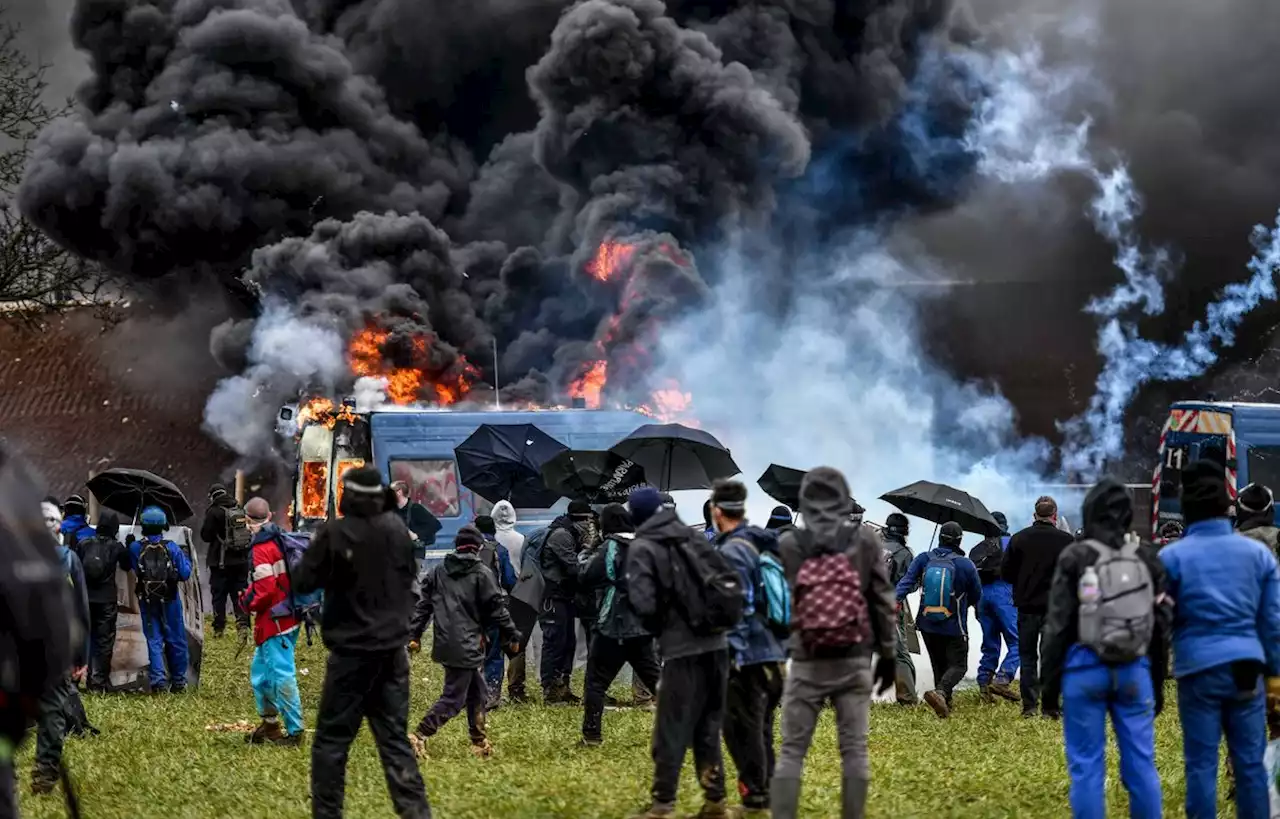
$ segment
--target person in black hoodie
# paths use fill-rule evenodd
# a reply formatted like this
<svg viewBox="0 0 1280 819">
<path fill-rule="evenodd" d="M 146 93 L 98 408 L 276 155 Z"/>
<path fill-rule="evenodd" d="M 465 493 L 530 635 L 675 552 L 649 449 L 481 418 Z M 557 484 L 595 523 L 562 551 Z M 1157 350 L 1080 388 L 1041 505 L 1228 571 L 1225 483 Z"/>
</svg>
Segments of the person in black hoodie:
<svg viewBox="0 0 1280 819">
<path fill-rule="evenodd" d="M 519 651 L 521 639 L 507 609 L 505 599 L 492 573 L 483 566 L 478 553 L 484 542 L 483 534 L 472 525 L 462 527 L 455 538 L 455 551 L 425 575 L 413 622 L 411 650 L 416 651 L 428 622 L 433 622 L 432 660 L 445 667 L 444 691 L 415 729 L 415 740 L 421 744 L 466 707 L 473 754 L 484 757 L 493 753 L 486 732 L 487 689 L 482 669 L 485 657 L 484 632 L 494 626 L 509 657 Z"/>
<path fill-rule="evenodd" d="M 1019 656 L 1022 677 L 1020 688 L 1024 718 L 1035 717 L 1038 708 L 1047 719 L 1061 716 L 1053 706 L 1041 709 L 1040 701 L 1039 664 L 1040 644 L 1048 606 L 1049 593 L 1059 556 L 1074 540 L 1073 534 L 1058 528 L 1058 506 L 1052 498 L 1045 496 L 1037 499 L 1033 524 L 1011 536 L 1001 566 L 1001 578 L 1013 586 L 1013 602 L 1017 609 Z"/>
<path fill-rule="evenodd" d="M 416 757 L 407 735 L 409 707 L 409 663 L 405 648 L 411 637 L 409 625 L 414 608 L 413 588 L 417 572 L 412 536 L 394 511 L 394 499 L 375 468 L 363 467 L 345 473 L 340 516 L 319 528 L 300 565 L 290 575 L 293 591 L 304 594 L 323 588 L 322 637 L 329 651 L 312 750 L 311 782 L 314 818 L 342 817 L 347 756 L 363 720 L 367 719 L 381 758 L 390 795 L 398 815 L 407 819 L 430 819 L 431 813 Z"/>
<path fill-rule="evenodd" d="M 579 569 L 579 552 L 587 540 L 593 516 L 590 505 L 582 501 L 572 501 L 569 506 L 567 515 L 558 517 L 550 526 L 540 555 L 539 564 L 545 583 L 544 605 L 540 621 L 543 633 L 543 643 L 540 674 L 545 704 L 578 704 L 581 700 L 573 694 L 569 686 L 577 644 L 576 637 L 577 613 L 574 603 Z"/>
<path fill-rule="evenodd" d="M 77 542 L 73 549 L 80 559 L 84 572 L 89 610 L 90 630 L 90 661 L 86 688 L 92 692 L 106 692 L 108 688 L 117 630 L 117 570 L 130 571 L 131 563 L 127 547 L 118 539 L 119 517 L 113 512 L 105 510 L 100 514 L 94 537 Z"/>
<path fill-rule="evenodd" d="M 229 512 L 236 510 L 244 517 L 235 499 L 222 484 L 214 483 L 209 492 L 209 504 L 201 528 L 201 537 L 207 545 L 206 565 L 209 569 L 209 582 L 213 608 L 214 637 L 221 637 L 226 627 L 226 609 L 229 602 L 233 610 L 238 633 L 247 636 L 251 618 L 240 604 L 240 598 L 249 583 L 250 548 L 238 548 L 228 540 L 235 538 L 228 528 Z"/>
<path fill-rule="evenodd" d="M 638 530 L 626 561 L 626 582 L 630 603 L 646 628 L 658 634 L 659 649 L 664 661 L 657 693 L 657 708 L 652 741 L 654 769 L 651 806 L 635 819 L 661 819 L 674 816 L 680 771 L 687 751 L 692 747 L 698 782 L 704 790 L 705 803 L 698 815 L 702 819 L 726 815 L 724 767 L 721 750 L 721 731 L 725 710 L 730 661 L 726 633 L 700 635 L 691 628 L 677 599 L 674 561 L 680 559 L 677 549 L 710 548 L 703 535 L 682 522 L 674 510 L 664 508 L 660 493 L 651 487 L 633 489 L 629 499 L 630 511 Z"/>
</svg>

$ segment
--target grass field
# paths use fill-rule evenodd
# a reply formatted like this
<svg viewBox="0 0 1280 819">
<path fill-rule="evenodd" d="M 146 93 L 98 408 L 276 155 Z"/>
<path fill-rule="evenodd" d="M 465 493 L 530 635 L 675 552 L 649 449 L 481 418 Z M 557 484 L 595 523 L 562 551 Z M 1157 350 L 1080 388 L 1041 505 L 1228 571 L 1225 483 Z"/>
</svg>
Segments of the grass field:
<svg viewBox="0 0 1280 819">
<path fill-rule="evenodd" d="M 65 759 L 80 789 L 85 819 L 137 819 L 141 817 L 234 817 L 238 819 L 299 819 L 309 816 L 309 751 L 246 746 L 241 735 L 211 733 L 206 725 L 256 718 L 248 682 L 248 652 L 234 660 L 235 640 L 206 641 L 203 683 L 198 693 L 154 698 L 118 695 L 85 698 L 90 718 L 103 732 L 99 738 L 68 740 Z M 430 758 L 421 763 L 436 816 L 446 819 L 489 819 L 497 817 L 592 819 L 626 817 L 646 805 L 651 767 L 647 751 L 652 714 L 634 710 L 609 711 L 605 718 L 605 746 L 594 749 L 578 749 L 580 709 L 527 707 L 501 709 L 489 718 L 495 756 L 480 762 L 469 754 L 464 718 L 457 719 L 429 743 Z M 1055 817 L 1067 815 L 1067 788 L 1059 723 L 1020 720 L 1015 704 L 982 705 L 972 693 L 959 698 L 954 718 L 942 723 L 925 708 L 906 710 L 890 705 L 873 706 L 870 745 L 873 773 L 870 814 L 879 817 Z M 839 762 L 830 716 L 825 717 L 807 764 L 802 816 L 838 817 Z M 347 816 L 394 817 L 371 739 L 365 729 L 352 751 L 347 780 Z M 1183 775 L 1179 728 L 1172 708 L 1158 720 L 1157 743 L 1168 816 L 1182 816 Z M 298 664 L 307 724 L 313 724 L 323 676 L 324 652 L 318 642 L 314 648 L 299 647 Z M 32 798 L 29 792 L 30 742 L 20 756 L 20 803 L 25 817 L 65 816 L 60 794 Z M 423 715 L 443 677 L 424 652 L 413 660 L 413 724 Z M 1109 815 L 1128 816 L 1113 752 L 1108 780 Z M 696 812 L 700 798 L 688 763 L 681 787 L 681 810 Z M 626 699 L 630 689 L 614 692 Z"/>
</svg>

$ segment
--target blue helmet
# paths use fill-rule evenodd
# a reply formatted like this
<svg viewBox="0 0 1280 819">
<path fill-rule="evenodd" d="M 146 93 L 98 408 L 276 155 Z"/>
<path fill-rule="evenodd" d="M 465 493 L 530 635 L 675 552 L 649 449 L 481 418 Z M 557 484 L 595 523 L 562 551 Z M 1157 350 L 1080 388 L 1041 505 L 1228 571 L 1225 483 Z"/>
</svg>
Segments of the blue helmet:
<svg viewBox="0 0 1280 819">
<path fill-rule="evenodd" d="M 143 527 L 150 528 L 157 528 L 161 530 L 168 528 L 168 521 L 167 516 L 163 509 L 154 505 L 143 508 L 140 517 L 140 522 Z"/>
</svg>

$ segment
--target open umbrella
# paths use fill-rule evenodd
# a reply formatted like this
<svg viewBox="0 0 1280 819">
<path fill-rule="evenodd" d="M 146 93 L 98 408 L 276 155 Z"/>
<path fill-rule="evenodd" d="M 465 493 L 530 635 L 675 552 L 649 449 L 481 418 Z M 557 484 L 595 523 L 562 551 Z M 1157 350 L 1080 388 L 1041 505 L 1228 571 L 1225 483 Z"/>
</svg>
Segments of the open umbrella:
<svg viewBox="0 0 1280 819">
<path fill-rule="evenodd" d="M 937 524 L 956 521 L 964 530 L 988 536 L 998 536 L 1001 532 L 1001 528 L 981 501 L 965 492 L 946 485 L 925 481 L 919 481 L 883 495 L 881 499 L 896 507 L 905 514 L 921 518 Z"/>
<path fill-rule="evenodd" d="M 613 502 L 624 502 L 631 488 L 645 482 L 644 469 L 632 461 L 608 451 L 578 450 L 568 450 L 560 453 L 542 465 L 541 472 L 547 487 L 571 499 L 582 500 L 595 505 Z"/>
<path fill-rule="evenodd" d="M 772 498 L 794 510 L 798 510 L 801 483 L 807 472 L 771 463 L 758 480 L 758 486 Z"/>
<path fill-rule="evenodd" d="M 630 459 L 642 467 L 649 481 L 664 491 L 673 491 L 708 488 L 714 480 L 733 476 L 741 471 L 726 448 L 711 433 L 677 424 L 653 424 L 643 426 L 613 446 L 610 451 L 624 458 Z"/>
<path fill-rule="evenodd" d="M 164 510 L 171 524 L 176 525 L 193 516 L 193 511 L 184 495 L 175 484 L 148 471 L 124 468 L 111 468 L 94 475 L 86 484 L 98 503 L 121 514 L 134 518 L 147 506 L 154 505 Z"/>
<path fill-rule="evenodd" d="M 547 488 L 541 474 L 542 464 L 569 448 L 532 424 L 501 425 L 497 424 L 483 424 L 455 449 L 461 484 L 492 503 L 506 499 L 519 508 L 549 508 L 561 498 L 560 493 Z"/>
</svg>

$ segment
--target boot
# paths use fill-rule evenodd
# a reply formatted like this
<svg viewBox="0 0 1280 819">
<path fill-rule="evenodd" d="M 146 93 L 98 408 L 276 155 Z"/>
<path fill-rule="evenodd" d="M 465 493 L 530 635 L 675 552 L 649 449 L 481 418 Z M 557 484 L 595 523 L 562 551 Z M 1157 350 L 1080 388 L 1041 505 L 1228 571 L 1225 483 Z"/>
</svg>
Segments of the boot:
<svg viewBox="0 0 1280 819">
<path fill-rule="evenodd" d="M 676 814 L 674 805 L 663 805 L 655 803 L 646 810 L 632 817 L 632 819 L 674 819 Z"/>
<path fill-rule="evenodd" d="M 530 700 L 524 688 L 509 688 L 508 693 L 508 702 L 513 705 L 521 705 L 528 704 Z"/>
<path fill-rule="evenodd" d="M 277 743 L 286 737 L 278 721 L 270 721 L 264 720 L 253 732 L 246 736 L 246 741 L 248 744 L 259 745 L 269 743 Z"/>
<path fill-rule="evenodd" d="M 723 799 L 718 801 L 705 801 L 699 811 L 695 816 L 695 819 L 727 819 L 728 813 L 726 802 Z"/>
<path fill-rule="evenodd" d="M 60 779 L 59 772 L 56 767 L 37 765 L 33 770 L 31 782 L 31 791 L 33 795 L 48 794 L 54 790 Z"/>
<path fill-rule="evenodd" d="M 869 780 L 861 777 L 845 776 L 842 781 L 842 819 L 864 819 L 866 811 L 866 805 L 869 786 Z"/>
<path fill-rule="evenodd" d="M 995 704 L 995 698 L 989 685 L 985 684 L 980 684 L 979 687 L 980 700 L 985 704 Z"/>
<path fill-rule="evenodd" d="M 775 776 L 771 784 L 771 811 L 773 819 L 797 819 L 800 799 L 801 782 L 800 778 L 781 778 Z"/>
<path fill-rule="evenodd" d="M 945 719 L 949 717 L 950 713 L 950 708 L 943 694 L 937 691 L 928 691 L 924 696 L 924 700 L 940 719 Z"/>
<path fill-rule="evenodd" d="M 997 680 L 992 683 L 989 688 L 991 694 L 1011 702 L 1020 702 L 1020 695 L 1012 690 L 1009 682 L 1004 682 Z"/>
<path fill-rule="evenodd" d="M 471 753 L 478 758 L 483 759 L 491 757 L 493 753 L 493 749 L 491 744 L 486 738 L 478 741 L 472 741 L 471 746 Z"/>
</svg>

